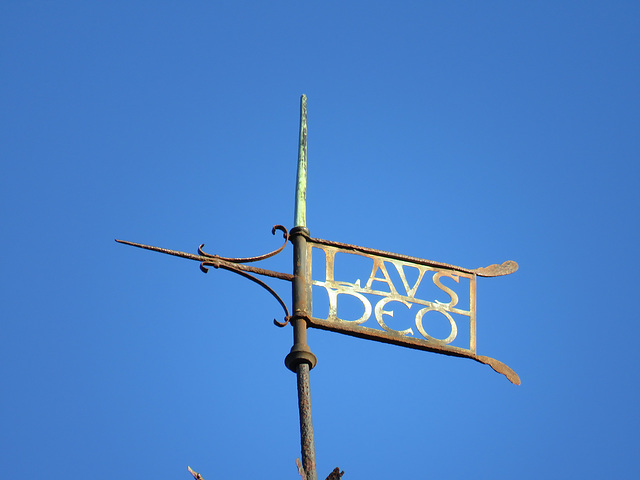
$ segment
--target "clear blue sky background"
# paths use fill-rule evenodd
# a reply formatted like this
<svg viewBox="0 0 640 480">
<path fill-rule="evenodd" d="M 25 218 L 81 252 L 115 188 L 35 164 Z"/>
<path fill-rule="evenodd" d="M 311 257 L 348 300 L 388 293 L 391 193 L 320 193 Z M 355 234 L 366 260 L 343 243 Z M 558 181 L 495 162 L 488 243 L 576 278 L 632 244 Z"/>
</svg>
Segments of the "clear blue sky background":
<svg viewBox="0 0 640 480">
<path fill-rule="evenodd" d="M 115 237 L 192 252 L 203 242 L 208 251 L 230 256 L 258 255 L 279 245 L 268 230 L 277 222 L 292 227 L 299 101 L 302 92 L 309 97 L 309 165 L 308 224 L 312 235 L 475 268 L 513 258 L 521 267 L 515 275 L 478 281 L 478 352 L 504 361 L 520 374 L 519 388 L 478 363 L 311 330 L 308 341 L 320 361 L 311 374 L 319 479 L 339 465 L 349 480 L 403 478 L 486 479 L 637 478 L 640 472 L 637 341 L 639 168 L 640 3 L 628 1 L 455 2 L 317 1 L 152 2 L 4 1 L 0 7 L 0 129 L 2 236 L 0 367 L 0 477 L 10 479 L 188 479 L 187 464 L 207 478 L 299 478 L 294 463 L 300 452 L 294 375 L 282 365 L 292 341 L 290 329 L 276 329 L 271 320 L 282 314 L 276 302 L 256 285 L 225 271 L 200 272 L 196 263 L 117 245 Z M 291 272 L 291 246 L 264 267 Z M 289 301 L 289 285 L 275 279 L 269 283 Z"/>
</svg>

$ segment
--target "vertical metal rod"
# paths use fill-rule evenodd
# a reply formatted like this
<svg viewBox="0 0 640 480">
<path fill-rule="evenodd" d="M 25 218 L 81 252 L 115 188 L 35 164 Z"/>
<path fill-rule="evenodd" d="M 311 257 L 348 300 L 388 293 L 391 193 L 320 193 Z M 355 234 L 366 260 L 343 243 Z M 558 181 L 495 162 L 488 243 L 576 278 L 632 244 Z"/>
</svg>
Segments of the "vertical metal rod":
<svg viewBox="0 0 640 480">
<path fill-rule="evenodd" d="M 299 227 L 306 227 L 306 197 L 307 175 L 307 98 L 302 94 L 300 102 L 300 123 L 297 172 L 295 205 L 294 226 Z"/>
<path fill-rule="evenodd" d="M 306 480 L 317 480 L 315 450 L 315 446 L 312 419 L 310 388 L 310 379 L 309 377 L 310 365 L 306 363 L 299 363 L 297 367 L 297 384 L 300 422 L 302 462 L 306 477 Z"/>
<path fill-rule="evenodd" d="M 310 350 L 307 344 L 307 321 L 311 308 L 311 300 L 308 288 L 310 281 L 308 277 L 306 236 L 310 235 L 306 225 L 307 147 L 306 96 L 302 94 L 300 106 L 300 126 L 294 221 L 295 225 L 291 232 L 291 240 L 294 250 L 294 278 L 292 284 L 293 313 L 291 323 L 293 327 L 294 344 L 290 352 L 285 359 L 285 366 L 297 374 L 297 384 L 300 425 L 302 462 L 305 473 L 306 480 L 317 480 L 314 437 L 312 424 L 309 371 L 315 366 L 317 361 L 315 356 Z"/>
</svg>

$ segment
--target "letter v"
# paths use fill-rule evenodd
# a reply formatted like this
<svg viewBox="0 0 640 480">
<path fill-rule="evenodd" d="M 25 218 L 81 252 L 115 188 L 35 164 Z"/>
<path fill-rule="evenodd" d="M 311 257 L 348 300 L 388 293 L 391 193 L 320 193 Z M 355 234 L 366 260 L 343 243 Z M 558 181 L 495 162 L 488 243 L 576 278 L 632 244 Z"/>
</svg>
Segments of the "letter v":
<svg viewBox="0 0 640 480">
<path fill-rule="evenodd" d="M 408 297 L 413 298 L 420 284 L 426 270 L 424 267 L 416 266 L 411 268 L 417 268 L 419 271 L 419 275 L 417 281 L 411 289 L 410 288 L 403 269 L 403 265 L 393 262 L 393 264 L 397 270 L 403 284 Z"/>
</svg>

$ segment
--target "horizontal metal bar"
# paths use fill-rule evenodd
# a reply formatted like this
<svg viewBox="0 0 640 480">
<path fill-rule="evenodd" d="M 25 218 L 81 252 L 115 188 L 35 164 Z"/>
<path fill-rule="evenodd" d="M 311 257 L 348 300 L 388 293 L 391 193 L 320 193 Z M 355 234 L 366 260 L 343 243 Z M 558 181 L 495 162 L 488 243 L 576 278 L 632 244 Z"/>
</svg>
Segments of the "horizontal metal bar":
<svg viewBox="0 0 640 480">
<path fill-rule="evenodd" d="M 506 275 L 515 272 L 518 268 L 518 264 L 514 261 L 509 260 L 501 264 L 496 264 L 485 267 L 470 269 L 440 262 L 390 252 L 333 241 L 323 239 L 307 237 L 307 240 L 312 243 L 340 248 L 340 249 L 354 253 L 361 253 L 369 255 L 375 255 L 392 259 L 439 268 L 444 268 L 456 271 L 474 274 L 485 277 L 490 277 Z"/>
<path fill-rule="evenodd" d="M 214 256 L 204 256 L 152 246 L 116 239 L 116 242 L 132 246 L 157 252 L 197 261 L 206 266 L 212 266 L 215 268 L 221 267 L 230 270 L 239 270 L 256 274 L 280 279 L 288 281 L 293 281 L 294 276 L 289 274 L 241 264 L 230 262 Z"/>
<path fill-rule="evenodd" d="M 509 381 L 520 386 L 520 378 L 512 369 L 503 363 L 490 357 L 475 354 L 468 350 L 448 345 L 438 345 L 419 338 L 391 334 L 385 331 L 368 328 L 345 321 L 338 322 L 314 318 L 309 318 L 308 323 L 309 327 L 340 333 L 359 338 L 367 339 L 384 343 L 447 355 L 471 359 L 490 366 L 498 373 L 505 375 Z"/>
</svg>

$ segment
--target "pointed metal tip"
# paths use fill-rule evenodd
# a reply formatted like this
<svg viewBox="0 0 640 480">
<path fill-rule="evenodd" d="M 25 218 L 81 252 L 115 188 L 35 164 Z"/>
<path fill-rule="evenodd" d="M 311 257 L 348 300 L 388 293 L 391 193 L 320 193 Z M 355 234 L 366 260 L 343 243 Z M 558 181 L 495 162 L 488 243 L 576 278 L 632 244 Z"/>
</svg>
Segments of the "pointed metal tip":
<svg viewBox="0 0 640 480">
<path fill-rule="evenodd" d="M 116 242 L 122 244 L 139 247 L 141 247 L 143 248 L 147 246 L 140 244 L 123 240 L 117 239 L 115 239 Z"/>
<path fill-rule="evenodd" d="M 190 466 L 188 466 L 188 470 L 196 480 L 204 480 L 202 476 L 199 473 L 192 470 Z"/>
</svg>

